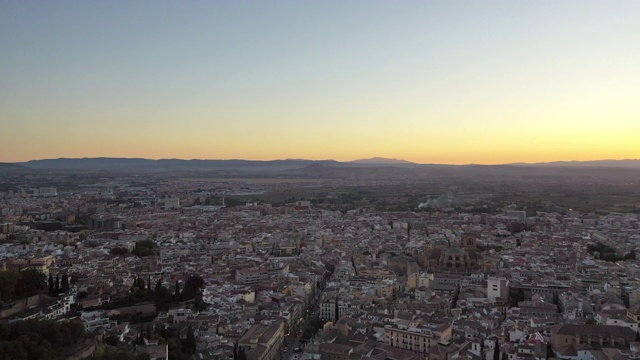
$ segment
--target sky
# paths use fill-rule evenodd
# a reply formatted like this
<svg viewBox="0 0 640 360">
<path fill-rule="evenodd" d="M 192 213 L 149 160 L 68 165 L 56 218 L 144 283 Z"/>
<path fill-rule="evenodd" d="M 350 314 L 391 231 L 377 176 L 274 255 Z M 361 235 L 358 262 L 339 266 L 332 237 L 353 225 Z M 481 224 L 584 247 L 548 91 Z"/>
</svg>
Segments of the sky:
<svg viewBox="0 0 640 360">
<path fill-rule="evenodd" d="M 124 157 L 270 160 L 292 158 L 350 160 L 380 156 L 424 163 L 477 164 L 640 158 L 640 1 L 489 0 L 485 1 L 352 1 L 348 0 L 296 1 L 36 1 L 8 0 L 0 1 L 0 163 L 63 157 Z"/>
</svg>

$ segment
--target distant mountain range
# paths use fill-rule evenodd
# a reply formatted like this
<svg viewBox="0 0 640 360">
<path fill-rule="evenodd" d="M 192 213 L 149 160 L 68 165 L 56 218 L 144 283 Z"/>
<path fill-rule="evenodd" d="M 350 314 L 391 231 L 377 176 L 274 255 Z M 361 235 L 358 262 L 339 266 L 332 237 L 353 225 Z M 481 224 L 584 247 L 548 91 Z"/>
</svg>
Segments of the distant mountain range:
<svg viewBox="0 0 640 360">
<path fill-rule="evenodd" d="M 480 169 L 484 172 L 491 171 L 495 172 L 531 169 L 556 169 L 561 168 L 570 169 L 593 168 L 640 169 L 640 160 L 565 161 L 542 163 L 518 163 L 499 165 L 473 165 L 418 164 L 403 160 L 377 157 L 373 158 L 342 162 L 331 160 L 317 160 L 295 159 L 261 161 L 253 160 L 201 160 L 165 159 L 155 160 L 140 158 L 67 158 L 34 160 L 18 163 L 0 163 L 0 172 L 13 172 L 45 170 L 54 171 L 72 170 L 81 171 L 119 171 L 134 172 L 139 171 L 156 172 L 179 171 L 208 171 L 232 173 L 263 173 L 295 175 L 332 174 L 343 174 L 350 170 L 356 173 L 368 172 L 369 173 L 388 172 L 390 167 L 400 169 L 404 172 L 433 170 L 444 171 L 465 172 L 470 169 Z"/>
<path fill-rule="evenodd" d="M 108 158 L 66 158 L 35 160 L 19 163 L 7 164 L 14 166 L 19 166 L 31 169 L 52 170 L 233 170 L 278 171 L 303 168 L 310 165 L 320 165 L 331 167 L 387 166 L 391 165 L 402 166 L 419 166 L 421 165 L 402 160 L 379 158 L 364 159 L 347 162 L 341 162 L 333 160 L 313 160 L 299 159 L 269 160 L 265 161 L 236 159 L 230 160 L 206 160 L 194 159 L 190 160 L 178 159 L 163 159 L 155 160 L 140 158 Z"/>
<path fill-rule="evenodd" d="M 419 164 L 411 162 L 405 160 L 393 159 L 378 157 L 373 158 L 355 160 L 348 162 L 352 164 L 373 165 L 419 165 Z"/>
<path fill-rule="evenodd" d="M 578 161 L 557 161 L 553 162 L 531 163 L 514 163 L 510 165 L 527 166 L 533 166 L 556 167 L 606 167 L 629 168 L 640 168 L 640 159 L 634 159 L 614 160 L 609 159 L 609 160 Z"/>
</svg>

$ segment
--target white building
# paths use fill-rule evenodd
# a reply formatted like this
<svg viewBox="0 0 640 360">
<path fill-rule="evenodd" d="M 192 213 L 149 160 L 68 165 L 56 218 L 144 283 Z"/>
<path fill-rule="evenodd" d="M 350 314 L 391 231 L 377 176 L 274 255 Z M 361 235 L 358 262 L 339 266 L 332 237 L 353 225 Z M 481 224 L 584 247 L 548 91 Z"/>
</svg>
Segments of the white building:
<svg viewBox="0 0 640 360">
<path fill-rule="evenodd" d="M 244 268 L 236 271 L 236 279 L 239 284 L 248 285 L 256 285 L 261 282 L 269 279 L 269 274 L 267 269 L 263 268 Z"/>
<path fill-rule="evenodd" d="M 526 211 L 510 210 L 504 212 L 507 217 L 514 218 L 520 221 L 521 222 L 525 222 L 526 220 Z"/>
<path fill-rule="evenodd" d="M 40 187 L 38 190 L 38 192 L 39 196 L 46 197 L 53 197 L 57 196 L 57 192 L 56 188 L 50 187 Z"/>
<path fill-rule="evenodd" d="M 91 312 L 82 312 L 80 317 L 84 325 L 86 333 L 90 333 L 100 329 L 110 329 L 117 325 L 117 321 L 112 321 L 109 319 L 104 311 L 93 311 Z"/>
<path fill-rule="evenodd" d="M 490 277 L 487 281 L 487 298 L 501 299 L 505 300 L 508 299 L 509 293 L 509 282 L 506 278 L 498 277 Z"/>
<path fill-rule="evenodd" d="M 426 354 L 430 348 L 438 344 L 449 344 L 452 337 L 452 328 L 450 324 L 444 324 L 433 327 L 423 325 L 419 326 L 386 325 L 384 328 L 384 342 L 394 347 L 421 353 Z"/>
<path fill-rule="evenodd" d="M 175 209 L 180 208 L 180 199 L 178 198 L 167 198 L 163 200 L 163 209 L 167 210 L 171 209 Z"/>
</svg>

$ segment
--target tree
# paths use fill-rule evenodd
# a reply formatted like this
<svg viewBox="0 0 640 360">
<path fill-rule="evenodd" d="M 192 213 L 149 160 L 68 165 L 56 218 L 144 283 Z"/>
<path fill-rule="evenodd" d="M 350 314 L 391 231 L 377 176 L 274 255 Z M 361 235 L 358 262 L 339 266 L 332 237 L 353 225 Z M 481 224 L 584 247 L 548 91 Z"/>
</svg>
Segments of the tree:
<svg viewBox="0 0 640 360">
<path fill-rule="evenodd" d="M 61 286 L 62 292 L 64 293 L 68 292 L 70 288 L 69 283 L 69 279 L 66 273 L 64 273 L 62 277 L 62 281 Z"/>
<path fill-rule="evenodd" d="M 192 309 L 197 312 L 201 312 L 207 309 L 209 305 L 209 304 L 205 302 L 202 298 L 202 296 L 198 296 L 194 299 Z"/>
<path fill-rule="evenodd" d="M 128 251 L 126 248 L 122 247 L 116 247 L 118 246 L 111 248 L 110 253 L 113 255 L 124 255 L 128 253 Z"/>
<path fill-rule="evenodd" d="M 187 279 L 183 287 L 181 297 L 184 300 L 190 300 L 194 298 L 200 294 L 200 290 L 204 287 L 204 281 L 202 277 L 198 275 L 190 275 Z"/>
<path fill-rule="evenodd" d="M 137 360 L 138 358 L 132 352 L 127 349 L 123 349 L 119 347 L 116 347 L 102 344 L 98 346 L 95 353 L 93 357 L 96 360 Z"/>
<path fill-rule="evenodd" d="M 244 348 L 243 347 L 239 347 L 237 352 L 237 356 L 235 360 L 247 360 L 246 352 Z"/>
<path fill-rule="evenodd" d="M 55 289 L 57 293 L 60 289 L 60 282 L 59 275 L 56 275 L 55 282 Z"/>
<path fill-rule="evenodd" d="M 142 327 L 140 327 L 138 333 L 138 338 L 137 336 L 136 344 L 141 345 L 145 344 L 144 343 L 144 336 Z"/>
<path fill-rule="evenodd" d="M 19 272 L 13 271 L 0 271 L 0 300 L 5 301 L 9 301 L 14 299 L 16 294 L 16 287 L 18 283 L 20 276 Z"/>
<path fill-rule="evenodd" d="M 183 359 L 185 355 L 183 354 L 182 349 L 181 343 L 179 338 L 172 338 L 167 340 L 167 342 L 169 350 L 169 358 L 172 359 Z"/>
<path fill-rule="evenodd" d="M 19 273 L 19 279 L 17 293 L 20 297 L 31 296 L 37 294 L 46 289 L 47 285 L 46 276 L 40 271 L 34 268 L 30 268 L 24 270 Z"/>
<path fill-rule="evenodd" d="M 144 257 L 153 255 L 157 255 L 156 254 L 158 250 L 158 246 L 151 240 L 145 240 L 141 241 L 137 241 L 134 248 L 132 252 L 135 255 L 139 257 Z"/>
<path fill-rule="evenodd" d="M 519 302 L 525 301 L 526 297 L 523 289 L 521 288 L 510 288 L 509 293 L 509 298 L 510 306 L 513 307 L 517 307 Z"/>
<path fill-rule="evenodd" d="M 324 264 L 327 271 L 328 272 L 332 274 L 335 270 L 335 265 L 332 264 L 327 262 L 327 263 Z"/>
<path fill-rule="evenodd" d="M 314 336 L 323 326 L 325 323 L 323 320 L 318 317 L 315 317 L 308 322 L 303 330 L 303 335 L 302 333 L 301 339 L 303 339 L 307 340 Z"/>
<path fill-rule="evenodd" d="M 179 280 L 176 280 L 175 287 L 175 291 L 174 296 L 178 297 L 180 295 L 180 291 Z"/>
<path fill-rule="evenodd" d="M 183 352 L 184 352 L 188 354 L 195 354 L 196 350 L 196 346 L 197 344 L 195 336 L 194 331 L 191 325 L 190 324 L 187 330 L 187 335 L 183 345 Z"/>
<path fill-rule="evenodd" d="M 624 259 L 625 260 L 636 260 L 636 254 L 634 249 L 631 249 L 629 253 L 625 254 Z"/>
<path fill-rule="evenodd" d="M 28 320 L 13 323 L 0 325 L 0 359 L 26 359 L 67 358 L 72 352 L 78 341 L 84 333 L 84 328 L 81 322 L 77 321 L 56 322 L 49 320 Z"/>
<path fill-rule="evenodd" d="M 117 346 L 119 342 L 119 338 L 117 336 L 113 335 L 109 335 L 104 338 L 104 343 L 113 346 Z"/>
<path fill-rule="evenodd" d="M 94 248 L 98 246 L 99 245 L 98 241 L 94 240 L 87 240 L 83 242 L 83 245 L 87 247 Z"/>
<path fill-rule="evenodd" d="M 53 276 L 51 272 L 49 274 L 48 283 L 49 289 L 49 293 L 50 295 L 53 294 L 55 285 L 54 282 Z"/>
<path fill-rule="evenodd" d="M 169 359 L 182 359 L 186 358 L 182 350 L 182 344 L 179 337 L 179 333 L 176 328 L 170 327 L 161 327 L 157 329 L 157 333 L 160 337 L 164 339 L 168 345 L 169 351 Z"/>
</svg>

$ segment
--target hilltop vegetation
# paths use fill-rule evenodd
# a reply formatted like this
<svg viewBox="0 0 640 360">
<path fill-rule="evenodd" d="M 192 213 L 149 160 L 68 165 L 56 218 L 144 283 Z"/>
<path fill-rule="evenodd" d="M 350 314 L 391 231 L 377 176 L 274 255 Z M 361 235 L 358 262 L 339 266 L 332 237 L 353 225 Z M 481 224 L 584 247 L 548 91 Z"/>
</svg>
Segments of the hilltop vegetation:
<svg viewBox="0 0 640 360">
<path fill-rule="evenodd" d="M 60 322 L 56 321 L 44 320 L 39 321 L 32 320 L 4 324 L 0 323 L 0 360 L 55 359 L 66 358 L 73 353 L 75 348 L 82 339 L 84 332 L 84 328 L 81 322 L 77 321 L 66 321 Z"/>
<path fill-rule="evenodd" d="M 47 284 L 45 275 L 39 271 L 34 269 L 28 269 L 21 271 L 14 271 L 12 270 L 0 271 L 0 301 L 10 301 L 26 297 L 35 295 L 44 290 Z"/>
</svg>

